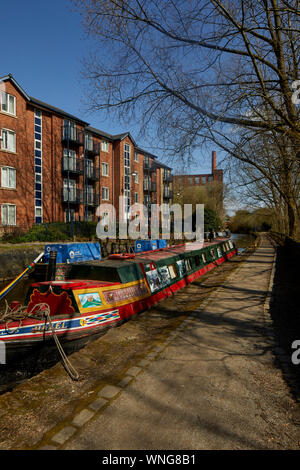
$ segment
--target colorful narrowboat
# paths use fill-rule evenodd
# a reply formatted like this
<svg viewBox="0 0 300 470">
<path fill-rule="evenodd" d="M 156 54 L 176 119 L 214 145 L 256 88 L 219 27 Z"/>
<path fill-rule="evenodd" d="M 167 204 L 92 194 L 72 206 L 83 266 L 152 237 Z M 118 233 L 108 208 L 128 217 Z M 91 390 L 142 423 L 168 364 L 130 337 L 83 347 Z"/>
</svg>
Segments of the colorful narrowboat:
<svg viewBox="0 0 300 470">
<path fill-rule="evenodd" d="M 192 243 L 172 246 L 155 250 L 132 254 L 111 255 L 107 258 L 60 264 L 54 273 L 53 280 L 44 280 L 32 283 L 27 293 L 24 307 L 13 301 L 7 320 L 0 325 L 0 341 L 4 341 L 7 349 L 11 351 L 21 351 L 37 345 L 43 345 L 49 342 L 55 334 L 61 343 L 74 341 L 102 333 L 108 328 L 123 322 L 176 292 L 237 253 L 236 248 L 232 241 L 224 238 L 211 243 L 198 244 Z M 18 314 L 14 320 L 14 312 L 21 312 L 25 315 Z"/>
</svg>

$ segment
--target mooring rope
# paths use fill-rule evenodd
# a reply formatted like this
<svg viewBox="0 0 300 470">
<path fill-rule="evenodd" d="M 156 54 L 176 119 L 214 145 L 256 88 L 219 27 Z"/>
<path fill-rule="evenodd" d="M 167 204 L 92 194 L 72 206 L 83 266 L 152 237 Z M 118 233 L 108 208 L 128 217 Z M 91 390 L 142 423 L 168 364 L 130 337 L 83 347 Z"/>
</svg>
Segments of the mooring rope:
<svg viewBox="0 0 300 470">
<path fill-rule="evenodd" d="M 27 307 L 19 305 L 14 308 L 11 308 L 5 299 L 6 306 L 4 312 L 0 312 L 0 324 L 5 322 L 5 329 L 8 334 L 12 334 L 17 331 L 20 327 L 23 320 L 27 318 L 32 318 L 40 320 L 46 320 L 49 324 L 52 334 L 54 340 L 58 350 L 61 356 L 63 364 L 67 372 L 72 379 L 76 381 L 80 378 L 79 374 L 69 361 L 63 349 L 57 336 L 53 325 L 50 316 L 50 310 L 49 305 L 45 303 L 41 303 L 37 304 L 28 312 Z M 8 323 L 19 321 L 19 326 L 12 330 L 9 330 Z"/>
</svg>

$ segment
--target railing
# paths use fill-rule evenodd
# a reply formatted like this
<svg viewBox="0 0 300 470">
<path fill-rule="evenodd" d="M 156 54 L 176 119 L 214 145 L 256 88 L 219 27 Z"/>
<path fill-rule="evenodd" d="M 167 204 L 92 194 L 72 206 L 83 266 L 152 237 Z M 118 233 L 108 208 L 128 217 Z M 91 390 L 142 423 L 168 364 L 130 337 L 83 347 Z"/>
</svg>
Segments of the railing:
<svg viewBox="0 0 300 470">
<path fill-rule="evenodd" d="M 163 193 L 163 197 L 166 199 L 172 199 L 173 197 L 173 191 L 168 189 L 169 190 L 164 189 Z"/>
<path fill-rule="evenodd" d="M 95 156 L 100 154 L 100 143 L 97 142 L 92 139 L 86 139 L 85 144 L 85 149 L 87 154 L 91 156 Z"/>
<path fill-rule="evenodd" d="M 173 182 L 174 177 L 172 176 L 174 175 L 170 174 L 169 175 L 164 173 L 163 176 L 163 181 L 166 182 Z"/>
<path fill-rule="evenodd" d="M 86 170 L 86 175 L 88 179 L 95 180 L 99 180 L 100 176 L 100 169 L 96 167 L 87 167 Z"/>
<path fill-rule="evenodd" d="M 92 206 L 98 206 L 100 203 L 100 195 L 99 193 L 95 193 L 87 192 L 85 195 L 84 199 L 84 203 L 87 205 Z"/>
<path fill-rule="evenodd" d="M 66 187 L 62 189 L 62 202 L 64 203 L 77 204 L 81 204 L 83 201 L 83 195 L 82 191 L 76 188 L 71 187 L 69 188 Z"/>
<path fill-rule="evenodd" d="M 144 181 L 144 191 L 156 192 L 157 190 L 157 183 L 155 182 L 148 181 Z"/>
<path fill-rule="evenodd" d="M 62 169 L 64 172 L 68 172 L 76 174 L 83 174 L 83 160 L 66 156 L 63 156 L 62 163 Z"/>
<path fill-rule="evenodd" d="M 81 131 L 75 127 L 68 125 L 64 125 L 61 129 L 61 137 L 63 142 L 68 142 L 74 144 L 81 145 L 82 143 L 82 135 L 83 135 Z"/>
</svg>

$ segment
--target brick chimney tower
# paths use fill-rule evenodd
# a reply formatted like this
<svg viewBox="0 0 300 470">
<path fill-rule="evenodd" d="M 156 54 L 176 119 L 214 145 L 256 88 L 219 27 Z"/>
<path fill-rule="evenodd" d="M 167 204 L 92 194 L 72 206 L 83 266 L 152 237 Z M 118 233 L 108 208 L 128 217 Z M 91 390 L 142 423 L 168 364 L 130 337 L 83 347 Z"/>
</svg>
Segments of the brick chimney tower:
<svg viewBox="0 0 300 470">
<path fill-rule="evenodd" d="M 217 168 L 216 153 L 216 151 L 212 151 L 212 174 Z"/>
</svg>

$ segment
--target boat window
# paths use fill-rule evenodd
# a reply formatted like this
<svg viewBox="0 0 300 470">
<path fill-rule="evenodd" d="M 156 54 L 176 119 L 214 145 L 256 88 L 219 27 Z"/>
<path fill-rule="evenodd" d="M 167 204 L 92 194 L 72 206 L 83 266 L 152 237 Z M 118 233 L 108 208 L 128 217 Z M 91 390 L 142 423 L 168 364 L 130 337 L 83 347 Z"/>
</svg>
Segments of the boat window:
<svg viewBox="0 0 300 470">
<path fill-rule="evenodd" d="M 218 258 L 219 257 L 223 256 L 222 255 L 222 252 L 220 247 L 217 247 Z"/>
<path fill-rule="evenodd" d="M 233 247 L 232 241 L 230 239 L 228 243 L 230 248 L 231 250 Z"/>
<path fill-rule="evenodd" d="M 200 266 L 201 262 L 199 254 L 198 256 L 197 254 L 194 258 L 196 266 Z"/>
<path fill-rule="evenodd" d="M 184 260 L 180 260 L 176 262 L 177 264 L 179 275 L 181 277 L 183 277 L 186 273 L 186 266 Z"/>
<path fill-rule="evenodd" d="M 171 264 L 173 265 L 169 265 L 169 271 L 171 278 L 172 279 L 176 278 L 178 274 L 177 273 L 177 269 L 175 264 Z"/>
<path fill-rule="evenodd" d="M 215 259 L 215 253 L 213 249 L 211 249 L 210 252 L 213 259 Z"/>
<path fill-rule="evenodd" d="M 202 259 L 205 264 L 207 261 L 206 254 L 204 253 L 202 253 Z"/>
<path fill-rule="evenodd" d="M 190 270 L 192 269 L 190 259 L 186 259 L 185 262 L 186 270 Z"/>
</svg>

